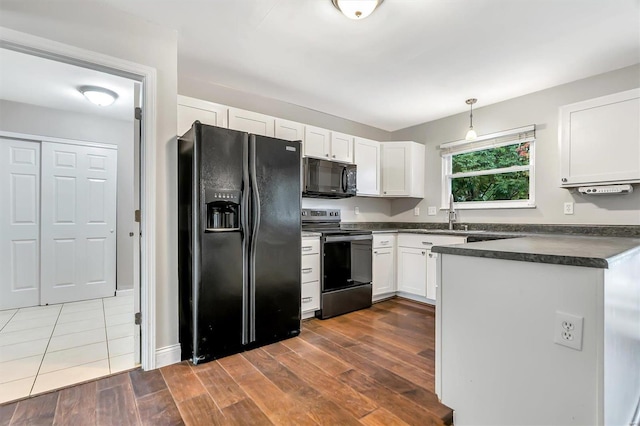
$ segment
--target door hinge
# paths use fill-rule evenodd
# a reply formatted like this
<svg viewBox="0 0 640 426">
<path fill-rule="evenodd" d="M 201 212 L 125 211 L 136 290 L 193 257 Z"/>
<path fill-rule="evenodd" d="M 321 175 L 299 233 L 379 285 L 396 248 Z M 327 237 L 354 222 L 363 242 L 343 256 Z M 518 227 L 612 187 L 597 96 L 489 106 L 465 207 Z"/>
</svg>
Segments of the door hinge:
<svg viewBox="0 0 640 426">
<path fill-rule="evenodd" d="M 141 325 L 142 320 L 141 319 L 141 314 L 142 313 L 139 312 L 135 313 L 135 325 Z"/>
<path fill-rule="evenodd" d="M 140 107 L 136 107 L 135 109 L 135 113 L 134 115 L 135 119 L 140 120 L 142 119 L 142 109 Z"/>
<path fill-rule="evenodd" d="M 134 214 L 135 218 L 135 222 L 141 223 L 141 211 L 139 210 L 135 210 Z"/>
</svg>

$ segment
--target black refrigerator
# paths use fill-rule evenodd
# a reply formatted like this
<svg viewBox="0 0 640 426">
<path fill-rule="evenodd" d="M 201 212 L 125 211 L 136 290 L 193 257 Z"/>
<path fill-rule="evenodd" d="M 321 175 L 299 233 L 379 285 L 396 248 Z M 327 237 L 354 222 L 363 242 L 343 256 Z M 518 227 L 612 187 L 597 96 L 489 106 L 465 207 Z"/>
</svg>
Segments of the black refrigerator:
<svg viewBox="0 0 640 426">
<path fill-rule="evenodd" d="M 301 309 L 301 220 L 300 143 L 271 138 L 202 124 L 196 121 L 190 130 L 178 139 L 179 257 L 179 310 L 182 359 L 188 359 L 197 364 L 298 335 L 300 331 Z"/>
</svg>

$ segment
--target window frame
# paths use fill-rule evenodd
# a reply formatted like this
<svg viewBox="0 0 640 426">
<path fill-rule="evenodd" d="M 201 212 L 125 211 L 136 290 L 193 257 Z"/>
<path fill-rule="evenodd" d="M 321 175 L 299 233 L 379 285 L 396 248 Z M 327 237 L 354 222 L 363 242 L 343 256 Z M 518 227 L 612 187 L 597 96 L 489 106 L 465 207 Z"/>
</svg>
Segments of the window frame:
<svg viewBox="0 0 640 426">
<path fill-rule="evenodd" d="M 535 136 L 524 139 L 515 138 L 504 142 L 487 145 L 472 142 L 468 143 L 468 147 L 450 152 L 441 154 L 442 169 L 441 178 L 442 178 L 441 189 L 441 209 L 445 210 L 449 208 L 449 199 L 451 192 L 451 183 L 453 178 L 460 177 L 477 176 L 495 174 L 501 174 L 520 171 L 529 171 L 529 198 L 525 200 L 468 201 L 464 202 L 454 202 L 454 208 L 462 210 L 467 209 L 502 209 L 525 208 L 535 208 Z M 525 143 L 529 142 L 529 166 L 516 166 L 452 174 L 452 156 L 478 151 Z"/>
</svg>

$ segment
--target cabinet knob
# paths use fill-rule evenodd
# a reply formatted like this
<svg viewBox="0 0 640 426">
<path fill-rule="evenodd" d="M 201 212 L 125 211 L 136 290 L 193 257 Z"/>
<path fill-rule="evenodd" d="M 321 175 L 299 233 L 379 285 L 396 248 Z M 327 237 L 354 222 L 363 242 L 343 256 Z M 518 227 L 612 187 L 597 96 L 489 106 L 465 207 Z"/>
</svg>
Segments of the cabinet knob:
<svg viewBox="0 0 640 426">
<path fill-rule="evenodd" d="M 567 178 L 562 178 L 562 182 L 567 182 Z"/>
<path fill-rule="evenodd" d="M 326 155 L 325 153 L 326 157 L 330 157 L 329 156 L 328 152 Z"/>
<path fill-rule="evenodd" d="M 385 192 L 384 190 L 384 194 L 387 194 L 386 190 Z"/>
<path fill-rule="evenodd" d="M 375 254 L 376 254 L 379 252 L 377 251 L 372 252 Z"/>
<path fill-rule="evenodd" d="M 422 255 L 425 255 L 427 253 L 424 251 L 422 251 Z"/>
<path fill-rule="evenodd" d="M 335 156 L 337 155 L 332 155 L 333 158 L 337 157 Z"/>
<path fill-rule="evenodd" d="M 434 256 L 430 253 L 429 256 L 431 258 Z"/>
</svg>

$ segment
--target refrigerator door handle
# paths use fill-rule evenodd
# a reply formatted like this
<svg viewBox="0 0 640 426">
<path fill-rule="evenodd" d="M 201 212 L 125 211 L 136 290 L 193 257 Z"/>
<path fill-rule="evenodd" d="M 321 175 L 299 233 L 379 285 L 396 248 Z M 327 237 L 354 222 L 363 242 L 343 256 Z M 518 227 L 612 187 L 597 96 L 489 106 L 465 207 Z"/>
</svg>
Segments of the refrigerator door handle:
<svg viewBox="0 0 640 426">
<path fill-rule="evenodd" d="M 242 264 L 243 276 L 243 286 L 242 293 L 243 297 L 242 310 L 242 342 L 245 346 L 250 341 L 249 334 L 249 302 L 250 298 L 249 289 L 249 281 L 250 277 L 249 264 L 249 254 L 250 234 L 249 232 L 250 193 L 249 160 L 249 143 L 248 136 L 245 134 L 243 141 L 243 168 L 242 197 L 240 209 L 241 231 L 241 235 L 243 250 L 243 260 Z"/>
<path fill-rule="evenodd" d="M 255 256 L 257 235 L 260 227 L 260 194 L 258 188 L 256 176 L 256 139 L 255 135 L 249 135 L 249 167 L 251 198 L 251 209 L 252 221 L 249 260 L 250 264 L 249 273 L 249 342 L 253 342 L 256 340 L 255 321 L 255 267 L 256 261 Z"/>
</svg>

